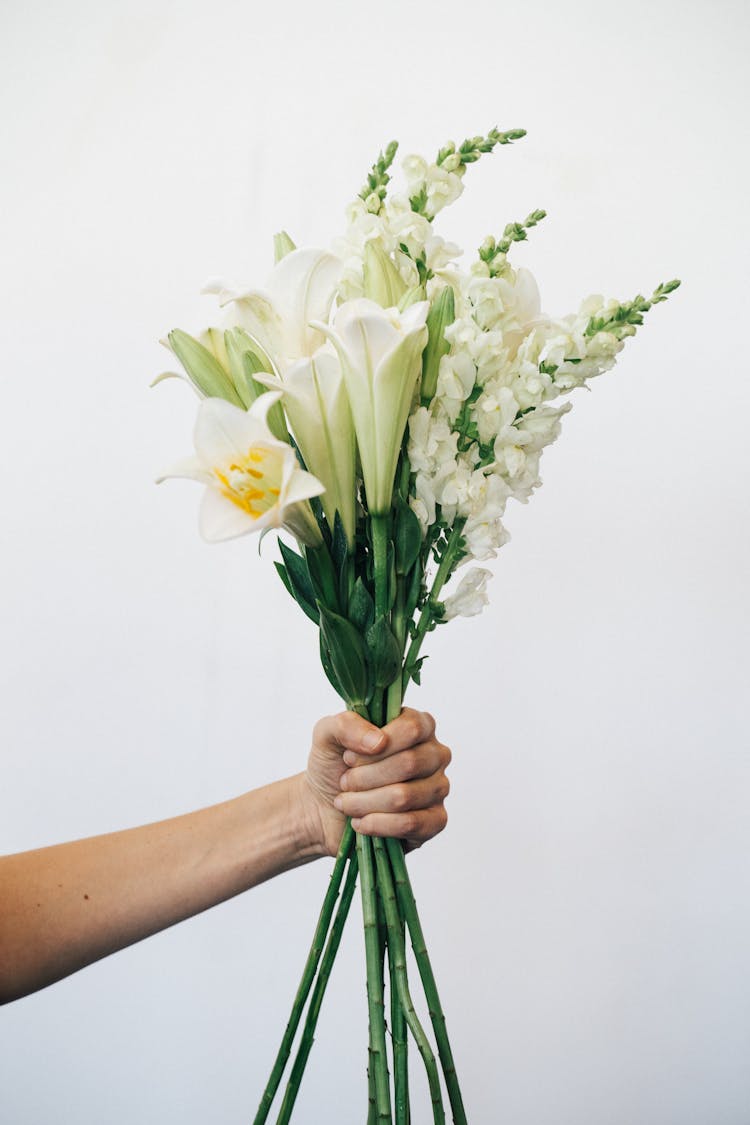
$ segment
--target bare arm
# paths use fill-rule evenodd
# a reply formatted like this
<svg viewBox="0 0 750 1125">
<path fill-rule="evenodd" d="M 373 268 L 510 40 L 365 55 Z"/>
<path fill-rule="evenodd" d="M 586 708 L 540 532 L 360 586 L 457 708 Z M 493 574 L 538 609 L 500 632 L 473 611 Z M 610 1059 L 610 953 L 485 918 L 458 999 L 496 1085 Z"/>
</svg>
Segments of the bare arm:
<svg viewBox="0 0 750 1125">
<path fill-rule="evenodd" d="M 59 980 L 90 963 L 202 911 L 291 868 L 337 851 L 346 814 L 362 815 L 361 831 L 405 836 L 415 847 L 444 827 L 445 767 L 451 755 L 434 739 L 434 722 L 421 712 L 406 711 L 382 732 L 350 712 L 317 723 L 307 771 L 208 808 L 149 825 L 0 858 L 0 1003 L 13 1000 Z"/>
</svg>

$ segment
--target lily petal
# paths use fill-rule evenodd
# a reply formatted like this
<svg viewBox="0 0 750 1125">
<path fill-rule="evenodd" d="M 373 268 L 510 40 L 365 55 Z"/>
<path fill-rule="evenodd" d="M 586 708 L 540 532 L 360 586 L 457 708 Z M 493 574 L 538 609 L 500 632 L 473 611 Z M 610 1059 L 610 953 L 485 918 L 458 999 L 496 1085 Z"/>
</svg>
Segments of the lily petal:
<svg viewBox="0 0 750 1125">
<path fill-rule="evenodd" d="M 199 513 L 199 527 L 202 537 L 209 542 L 216 542 L 238 537 L 251 532 L 259 530 L 270 522 L 265 516 L 255 520 L 215 488 L 208 487 L 202 497 Z"/>
</svg>

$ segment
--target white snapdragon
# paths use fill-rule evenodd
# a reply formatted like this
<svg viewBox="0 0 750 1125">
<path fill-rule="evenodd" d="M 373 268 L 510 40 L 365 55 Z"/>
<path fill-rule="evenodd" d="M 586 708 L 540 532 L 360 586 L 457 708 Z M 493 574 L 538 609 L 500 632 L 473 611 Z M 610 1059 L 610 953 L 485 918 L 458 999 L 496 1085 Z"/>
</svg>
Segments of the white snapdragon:
<svg viewBox="0 0 750 1125">
<path fill-rule="evenodd" d="M 468 558 L 483 561 L 495 558 L 499 549 L 509 541 L 510 535 L 500 519 L 490 520 L 477 520 L 467 522 L 463 532 Z"/>
<path fill-rule="evenodd" d="M 452 429 L 446 418 L 438 415 L 425 407 L 419 407 L 412 414 L 409 421 L 408 455 L 411 468 L 416 472 L 434 473 L 437 467 L 448 461 L 454 460 L 456 456 L 458 436 Z"/>
<path fill-rule="evenodd" d="M 537 407 L 548 398 L 556 396 L 559 392 L 553 382 L 552 376 L 537 365 L 522 362 L 517 367 L 511 387 L 520 410 L 526 410 Z"/>
<path fill-rule="evenodd" d="M 441 165 L 430 163 L 420 156 L 410 155 L 403 160 L 402 165 L 408 184 L 410 197 L 419 196 L 424 192 L 426 199 L 425 212 L 432 219 L 437 213 L 458 198 L 464 189 L 461 175 L 453 169 L 453 165 L 460 169 L 460 162 L 449 164 L 447 160 Z"/>
<path fill-rule="evenodd" d="M 499 379 L 488 382 L 476 402 L 474 412 L 480 441 L 486 445 L 504 435 L 512 425 L 519 411 L 519 405 L 511 388 L 504 385 Z"/>
<path fill-rule="evenodd" d="M 463 576 L 454 593 L 444 600 L 444 620 L 448 621 L 460 615 L 467 617 L 474 616 L 480 613 L 489 602 L 486 590 L 487 581 L 493 576 L 490 571 L 484 568 L 474 567 Z"/>
<path fill-rule="evenodd" d="M 357 199 L 346 209 L 347 227 L 344 236 L 334 241 L 333 249 L 342 261 L 342 276 L 339 288 L 339 296 L 342 301 L 364 296 L 363 262 L 367 242 L 374 242 L 391 260 L 407 289 L 415 288 L 420 282 L 416 262 L 421 260 L 429 271 L 445 270 L 462 252 L 460 248 L 436 235 L 429 220 L 424 216 L 413 211 L 407 196 L 394 195 L 387 200 L 375 214 L 362 199 Z"/>
<path fill-rule="evenodd" d="M 571 409 L 571 404 L 567 403 L 560 407 L 554 407 L 545 404 L 527 413 L 513 424 L 502 428 L 494 444 L 495 461 L 493 469 L 506 483 L 514 499 L 525 502 L 541 482 L 538 475 L 541 451 L 559 437 L 562 416 Z"/>
<path fill-rule="evenodd" d="M 475 465 L 472 458 L 468 453 L 459 453 L 455 459 L 443 463 L 434 476 L 433 483 L 436 499 L 448 524 L 452 525 L 459 511 L 468 505 L 471 480 Z"/>
<path fill-rule="evenodd" d="M 409 504 L 419 521 L 423 537 L 427 532 L 428 528 L 435 523 L 437 514 L 436 509 L 437 504 L 432 479 L 427 473 L 417 472 L 415 479 L 415 495 L 409 498 Z"/>
<path fill-rule="evenodd" d="M 572 404 L 568 402 L 559 407 L 544 405 L 525 415 L 516 423 L 515 429 L 524 441 L 526 449 L 538 452 L 548 445 L 553 443 L 559 436 L 561 431 L 561 418 L 572 409 Z"/>
<path fill-rule="evenodd" d="M 441 358 L 436 391 L 437 400 L 451 423 L 455 421 L 465 401 L 471 394 L 477 378 L 477 369 L 470 355 L 463 351 L 449 353 Z"/>
</svg>

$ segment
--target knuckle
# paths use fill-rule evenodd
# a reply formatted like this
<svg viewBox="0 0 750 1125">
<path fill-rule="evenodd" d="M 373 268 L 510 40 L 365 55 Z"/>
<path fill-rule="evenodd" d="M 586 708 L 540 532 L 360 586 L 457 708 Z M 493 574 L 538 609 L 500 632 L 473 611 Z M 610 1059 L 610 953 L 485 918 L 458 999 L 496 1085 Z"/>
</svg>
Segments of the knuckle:
<svg viewBox="0 0 750 1125">
<path fill-rule="evenodd" d="M 346 774 L 346 786 L 347 790 L 352 791 L 359 792 L 366 788 L 366 778 L 362 778 L 361 767 L 355 767 L 348 770 Z"/>
<path fill-rule="evenodd" d="M 419 835 L 420 823 L 420 818 L 416 812 L 402 814 L 401 820 L 402 832 L 403 837 L 413 837 Z"/>
<path fill-rule="evenodd" d="M 414 750 L 406 750 L 401 752 L 398 758 L 398 766 L 400 778 L 407 779 L 412 779 L 417 776 L 419 769 L 419 756 Z"/>
<path fill-rule="evenodd" d="M 407 719 L 405 723 L 405 735 L 412 744 L 422 741 L 422 731 L 421 724 L 415 713 L 412 713 Z"/>
<path fill-rule="evenodd" d="M 341 803 L 340 811 L 344 814 L 348 816 L 356 815 L 355 810 L 355 802 L 351 794 L 345 793 L 340 793 Z"/>
<path fill-rule="evenodd" d="M 393 795 L 393 799 L 396 811 L 403 812 L 408 812 L 411 804 L 411 796 L 408 785 L 400 784 L 394 787 L 395 791 Z"/>
<path fill-rule="evenodd" d="M 425 739 L 434 735 L 436 728 L 436 721 L 431 713 L 426 711 L 422 713 L 422 718 L 423 728 L 425 731 Z"/>
<path fill-rule="evenodd" d="M 333 729 L 335 728 L 337 716 L 324 716 L 317 720 L 313 728 L 313 742 L 323 742 L 329 740 Z"/>
<path fill-rule="evenodd" d="M 346 730 L 346 712 L 340 712 L 330 718 L 330 722 L 332 731 L 335 735 L 337 741 L 342 741 Z"/>
</svg>

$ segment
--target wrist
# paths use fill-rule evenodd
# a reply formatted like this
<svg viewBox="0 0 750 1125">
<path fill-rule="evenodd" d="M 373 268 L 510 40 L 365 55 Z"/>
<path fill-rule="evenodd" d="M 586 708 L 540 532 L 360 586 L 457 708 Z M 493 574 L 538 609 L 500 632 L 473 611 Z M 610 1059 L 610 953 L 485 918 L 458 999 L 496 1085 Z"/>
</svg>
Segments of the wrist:
<svg viewBox="0 0 750 1125">
<path fill-rule="evenodd" d="M 295 834 L 295 846 L 302 862 L 324 856 L 329 854 L 320 803 L 309 781 L 307 773 L 303 772 L 287 779 L 290 789 L 291 816 Z"/>
</svg>

